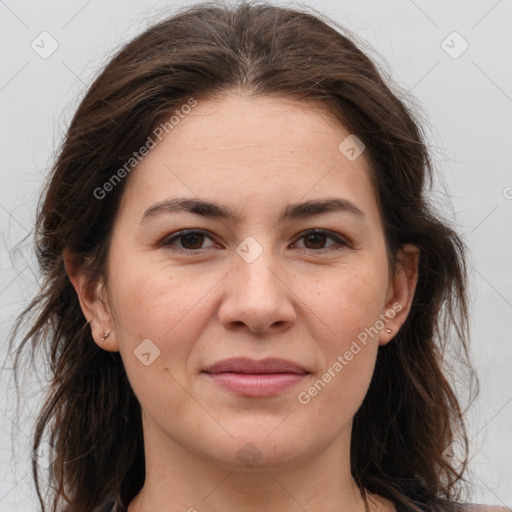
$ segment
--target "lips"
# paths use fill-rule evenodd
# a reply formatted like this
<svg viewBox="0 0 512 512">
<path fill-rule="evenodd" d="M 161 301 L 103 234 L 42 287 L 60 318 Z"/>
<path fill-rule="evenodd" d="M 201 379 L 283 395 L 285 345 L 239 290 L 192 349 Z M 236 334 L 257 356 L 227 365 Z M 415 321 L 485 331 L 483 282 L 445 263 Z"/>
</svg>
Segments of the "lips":
<svg viewBox="0 0 512 512">
<path fill-rule="evenodd" d="M 233 358 L 221 361 L 212 365 L 203 371 L 210 374 L 230 373 L 249 374 L 277 374 L 282 373 L 304 375 L 308 373 L 302 366 L 289 360 L 274 358 L 268 358 L 263 360 L 257 361 L 247 358 Z"/>
<path fill-rule="evenodd" d="M 262 398 L 278 395 L 302 382 L 310 374 L 301 365 L 285 359 L 270 358 L 258 361 L 246 358 L 233 358 L 218 362 L 206 369 L 202 372 L 213 382 L 225 390 L 244 397 Z"/>
</svg>

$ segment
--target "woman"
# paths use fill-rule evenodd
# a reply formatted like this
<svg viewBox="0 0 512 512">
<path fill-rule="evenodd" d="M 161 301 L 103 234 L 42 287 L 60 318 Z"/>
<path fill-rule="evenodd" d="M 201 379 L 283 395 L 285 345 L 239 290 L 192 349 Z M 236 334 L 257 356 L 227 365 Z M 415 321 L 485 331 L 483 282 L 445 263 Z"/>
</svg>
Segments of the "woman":
<svg viewBox="0 0 512 512">
<path fill-rule="evenodd" d="M 242 4 L 237 7 L 203 4 L 187 9 L 144 32 L 122 49 L 96 79 L 76 112 L 49 181 L 37 220 L 37 249 L 46 279 L 42 291 L 18 321 L 41 309 L 17 351 L 18 361 L 24 347 L 44 347 L 50 358 L 53 379 L 33 440 L 36 453 L 47 436 L 52 450 L 50 502 L 42 497 L 36 461 L 32 467 L 43 511 L 227 511 L 398 511 L 467 510 L 461 499 L 467 444 L 461 407 L 440 366 L 448 331 L 455 326 L 460 346 L 465 354 L 468 344 L 465 248 L 457 234 L 435 215 L 425 196 L 432 169 L 421 129 L 408 108 L 390 90 L 371 61 L 354 43 L 320 16 L 264 4 Z"/>
</svg>

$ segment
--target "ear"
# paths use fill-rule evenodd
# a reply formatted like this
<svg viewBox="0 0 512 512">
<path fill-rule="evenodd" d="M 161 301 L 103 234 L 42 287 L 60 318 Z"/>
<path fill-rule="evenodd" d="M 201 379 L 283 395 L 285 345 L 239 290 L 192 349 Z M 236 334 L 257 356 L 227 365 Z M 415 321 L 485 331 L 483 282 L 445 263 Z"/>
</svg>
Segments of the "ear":
<svg viewBox="0 0 512 512">
<path fill-rule="evenodd" d="M 411 244 L 404 244 L 398 252 L 398 259 L 399 263 L 395 274 L 390 281 L 387 295 L 385 309 L 383 313 L 385 316 L 384 320 L 385 326 L 381 331 L 379 337 L 379 345 L 386 345 L 394 337 L 405 322 L 410 311 L 418 279 L 418 275 L 420 251 L 417 247 Z M 391 329 L 392 333 L 386 332 L 386 329 Z"/>
<path fill-rule="evenodd" d="M 85 272 L 84 268 L 76 263 L 76 259 L 68 251 L 64 251 L 63 255 L 64 265 L 68 276 L 77 294 L 82 311 L 86 319 L 90 326 L 92 336 L 96 344 L 101 348 L 108 351 L 118 351 L 119 349 L 115 330 L 107 293 L 107 289 L 103 279 L 99 277 L 96 282 L 92 282 L 89 275 Z M 110 332 L 110 334 L 102 341 L 103 335 Z"/>
</svg>

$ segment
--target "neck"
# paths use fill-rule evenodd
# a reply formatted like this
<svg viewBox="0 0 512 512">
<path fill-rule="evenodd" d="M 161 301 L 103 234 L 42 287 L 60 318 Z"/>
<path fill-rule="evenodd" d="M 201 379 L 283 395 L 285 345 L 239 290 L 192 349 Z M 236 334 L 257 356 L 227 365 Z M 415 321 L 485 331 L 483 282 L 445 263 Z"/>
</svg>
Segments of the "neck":
<svg viewBox="0 0 512 512">
<path fill-rule="evenodd" d="M 287 463 L 264 464 L 263 459 L 252 467 L 233 466 L 218 460 L 207 459 L 204 454 L 194 453 L 194 447 L 188 450 L 170 439 L 163 432 L 146 424 L 144 430 L 146 461 L 146 479 L 142 489 L 128 507 L 128 512 L 148 512 L 156 510 L 164 512 L 233 512 L 242 510 L 246 512 L 265 512 L 271 510 L 286 512 L 306 511 L 311 512 L 365 512 L 365 504 L 350 471 L 350 429 L 342 433 L 329 445 L 309 456 L 303 456 L 300 460 L 292 455 Z M 381 498 L 377 501 L 369 497 L 369 512 L 389 512 L 393 510 L 388 501 Z"/>
</svg>

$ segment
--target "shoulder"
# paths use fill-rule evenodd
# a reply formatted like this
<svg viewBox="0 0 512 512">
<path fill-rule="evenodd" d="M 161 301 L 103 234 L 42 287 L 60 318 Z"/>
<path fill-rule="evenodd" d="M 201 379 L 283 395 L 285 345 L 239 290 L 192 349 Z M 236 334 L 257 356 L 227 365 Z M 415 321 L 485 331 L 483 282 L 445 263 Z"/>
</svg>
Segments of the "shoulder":
<svg viewBox="0 0 512 512">
<path fill-rule="evenodd" d="M 93 512 L 126 512 L 126 508 L 123 504 L 118 494 L 117 493 L 113 495 L 110 495 L 100 504 L 93 509 Z"/>
<path fill-rule="evenodd" d="M 470 504 L 466 504 L 462 507 L 461 512 L 512 512 L 512 508 L 502 506 L 490 505 Z"/>
</svg>

